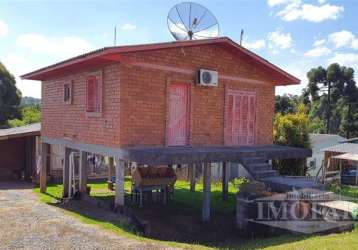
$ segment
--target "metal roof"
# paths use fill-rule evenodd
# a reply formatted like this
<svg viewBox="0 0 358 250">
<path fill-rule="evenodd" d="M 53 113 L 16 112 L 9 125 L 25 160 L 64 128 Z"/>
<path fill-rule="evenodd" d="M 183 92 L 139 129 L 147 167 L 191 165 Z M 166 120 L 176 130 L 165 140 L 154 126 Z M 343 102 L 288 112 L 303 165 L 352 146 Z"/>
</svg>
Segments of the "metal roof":
<svg viewBox="0 0 358 250">
<path fill-rule="evenodd" d="M 345 138 L 339 135 L 333 134 L 309 134 L 310 139 L 312 144 L 318 144 L 326 141 L 333 140 L 337 140 L 343 142 L 346 140 Z"/>
<path fill-rule="evenodd" d="M 352 143 L 342 143 L 335 145 L 324 149 L 324 151 L 327 151 L 341 153 L 357 153 L 358 155 L 358 144 Z"/>
<path fill-rule="evenodd" d="M 337 155 L 338 156 L 333 156 L 332 158 L 344 160 L 349 160 L 358 162 L 358 154 L 346 153 L 345 154 Z"/>
<path fill-rule="evenodd" d="M 220 45 L 238 55 L 237 53 L 248 62 L 261 66 L 266 70 L 270 70 L 274 73 L 276 73 L 279 80 L 277 85 L 282 85 L 299 84 L 300 80 L 254 53 L 243 47 L 227 37 L 216 38 L 197 40 L 182 41 L 159 43 L 123 46 L 107 47 L 87 53 L 69 59 L 34 71 L 21 76 L 22 79 L 37 80 L 45 80 L 50 79 L 61 74 L 67 73 L 73 70 L 78 70 L 96 66 L 109 64 L 109 63 L 125 61 L 122 53 L 131 53 L 155 50 L 159 50 L 172 48 L 189 47 L 203 45 L 216 44 Z"/>
<path fill-rule="evenodd" d="M 0 140 L 4 140 L 14 138 L 30 136 L 39 135 L 41 134 L 41 123 L 34 123 L 36 124 L 32 124 L 24 126 L 6 129 L 0 129 Z"/>
<path fill-rule="evenodd" d="M 358 141 L 358 137 L 354 137 L 354 138 L 347 139 L 342 142 L 353 143 L 357 143 Z"/>
<path fill-rule="evenodd" d="M 345 138 L 338 135 L 332 134 L 309 134 L 309 136 L 311 144 L 313 150 L 317 152 L 318 151 L 323 151 L 321 150 L 332 146 L 333 146 L 342 142 L 346 139 Z"/>
</svg>

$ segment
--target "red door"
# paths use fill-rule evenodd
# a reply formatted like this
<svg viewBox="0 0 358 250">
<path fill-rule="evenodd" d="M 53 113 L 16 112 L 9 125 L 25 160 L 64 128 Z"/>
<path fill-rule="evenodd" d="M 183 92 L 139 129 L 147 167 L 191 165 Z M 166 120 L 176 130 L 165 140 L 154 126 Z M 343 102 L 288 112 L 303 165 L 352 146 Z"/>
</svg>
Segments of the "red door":
<svg viewBox="0 0 358 250">
<path fill-rule="evenodd" d="M 189 96 L 190 84 L 176 83 L 169 86 L 169 100 L 168 115 L 169 121 L 168 121 L 167 144 L 170 146 L 175 146 L 184 145 L 188 144 L 189 132 Z"/>
<path fill-rule="evenodd" d="M 226 95 L 225 112 L 225 145 L 253 145 L 255 142 L 255 129 L 256 97 L 254 92 L 245 92 L 241 91 L 229 90 Z"/>
</svg>

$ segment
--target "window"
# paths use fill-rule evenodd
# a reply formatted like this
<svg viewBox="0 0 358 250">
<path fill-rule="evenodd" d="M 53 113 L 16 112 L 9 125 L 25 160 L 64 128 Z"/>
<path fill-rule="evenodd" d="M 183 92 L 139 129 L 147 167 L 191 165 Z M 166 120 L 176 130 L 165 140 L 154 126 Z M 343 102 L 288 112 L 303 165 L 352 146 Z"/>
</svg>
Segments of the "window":
<svg viewBox="0 0 358 250">
<path fill-rule="evenodd" d="M 89 114 L 100 114 L 101 112 L 101 75 L 99 74 L 94 74 L 89 76 L 88 75 L 86 82 L 86 112 Z"/>
<path fill-rule="evenodd" d="M 72 104 L 72 82 L 69 82 L 64 84 L 63 93 L 63 100 L 65 104 Z"/>
</svg>

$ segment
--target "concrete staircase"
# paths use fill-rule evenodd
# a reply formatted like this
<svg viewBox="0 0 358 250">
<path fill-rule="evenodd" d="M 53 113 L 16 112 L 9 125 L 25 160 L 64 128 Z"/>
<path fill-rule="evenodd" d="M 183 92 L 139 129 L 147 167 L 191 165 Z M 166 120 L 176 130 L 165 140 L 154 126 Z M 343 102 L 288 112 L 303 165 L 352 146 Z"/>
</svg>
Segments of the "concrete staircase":
<svg viewBox="0 0 358 250">
<path fill-rule="evenodd" d="M 312 180 L 305 177 L 298 177 L 280 176 L 277 170 L 274 170 L 268 160 L 262 157 L 249 157 L 243 158 L 240 162 L 243 166 L 255 180 L 265 183 L 265 184 L 270 190 L 278 192 L 285 192 L 290 191 L 294 189 L 311 188 L 321 190 L 324 188 L 324 185 L 317 183 Z"/>
<path fill-rule="evenodd" d="M 278 172 L 272 168 L 272 164 L 268 163 L 268 162 L 265 158 L 259 157 L 249 157 L 251 158 L 246 158 L 242 159 L 241 163 L 248 172 L 252 175 L 254 179 L 259 180 L 265 179 L 265 178 L 278 176 Z"/>
<path fill-rule="evenodd" d="M 270 231 L 275 232 L 276 229 L 282 230 L 286 230 L 290 232 L 309 234 L 317 233 L 321 234 L 328 233 L 335 233 L 349 231 L 354 228 L 354 221 L 341 219 L 347 214 L 353 219 L 353 211 L 358 208 L 358 204 L 347 201 L 343 201 L 334 193 L 325 191 L 324 185 L 306 177 L 302 176 L 280 176 L 278 172 L 272 168 L 272 165 L 263 157 L 249 157 L 241 160 L 241 164 L 254 179 L 265 184 L 266 188 L 279 194 L 274 195 L 269 199 L 280 201 L 285 200 L 287 192 L 296 194 L 300 192 L 309 196 L 312 207 L 312 215 L 314 212 L 316 220 L 285 220 L 279 221 L 261 220 L 263 221 L 250 220 L 250 212 L 258 208 L 245 207 L 246 198 L 242 199 L 238 202 L 238 225 L 244 225 L 240 230 L 247 230 L 248 226 L 247 221 L 253 222 L 251 230 L 256 231 L 266 225 Z M 332 218 L 330 216 L 333 209 L 336 217 Z M 247 212 L 248 214 L 241 216 L 241 212 Z M 240 219 L 245 217 L 244 222 Z M 325 197 L 321 201 L 320 197 Z M 313 206 L 313 202 L 318 205 Z M 253 201 L 249 201 L 247 207 L 249 204 Z M 277 202 L 278 206 L 281 203 Z"/>
</svg>

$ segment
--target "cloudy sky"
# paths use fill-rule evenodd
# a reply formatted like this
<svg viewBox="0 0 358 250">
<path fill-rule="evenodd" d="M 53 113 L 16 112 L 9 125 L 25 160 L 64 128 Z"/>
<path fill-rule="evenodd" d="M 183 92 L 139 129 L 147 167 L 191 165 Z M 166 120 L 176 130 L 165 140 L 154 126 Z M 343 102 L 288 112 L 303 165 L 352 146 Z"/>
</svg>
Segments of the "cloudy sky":
<svg viewBox="0 0 358 250">
<path fill-rule="evenodd" d="M 167 29 L 167 13 L 172 6 L 181 1 L 155 0 L 127 0 L 105 1 L 33 0 L 0 0 L 0 60 L 17 78 L 17 85 L 25 96 L 40 97 L 40 83 L 32 81 L 23 81 L 17 76 L 81 53 L 102 47 L 113 45 L 113 28 L 117 26 L 117 44 L 133 44 L 169 41 L 173 40 Z M 236 41 L 240 39 L 240 30 L 245 29 L 244 45 L 255 52 L 301 79 L 303 83 L 299 86 L 281 87 L 276 90 L 277 94 L 289 93 L 298 94 L 306 84 L 306 72 L 312 67 L 327 66 L 331 61 L 354 67 L 358 72 L 358 24 L 357 17 L 358 5 L 356 0 L 228 0 L 223 1 L 215 0 L 195 0 L 205 6 L 215 14 L 220 24 L 220 35 L 229 37 Z"/>
</svg>

